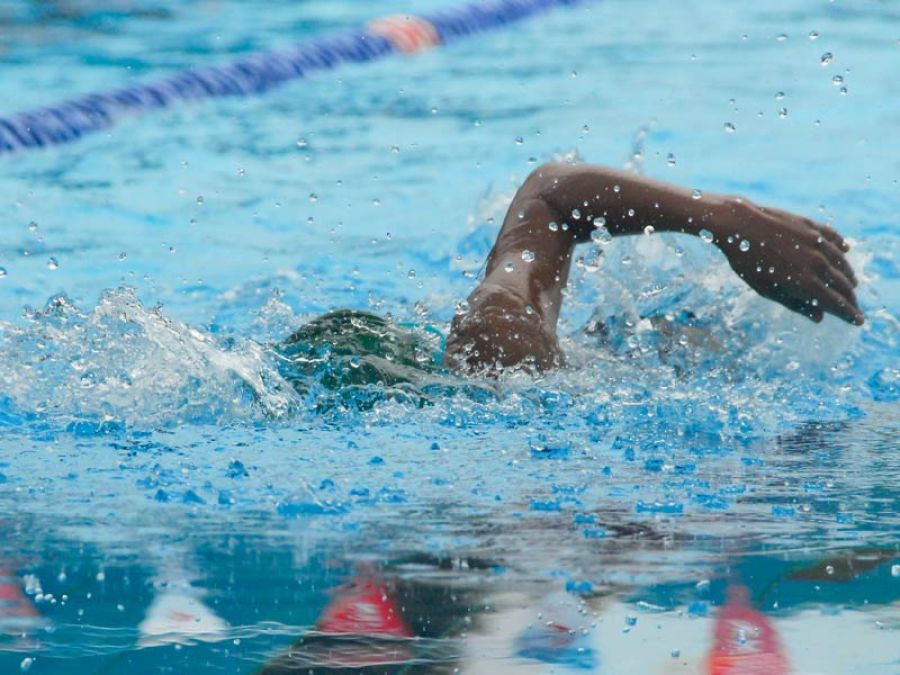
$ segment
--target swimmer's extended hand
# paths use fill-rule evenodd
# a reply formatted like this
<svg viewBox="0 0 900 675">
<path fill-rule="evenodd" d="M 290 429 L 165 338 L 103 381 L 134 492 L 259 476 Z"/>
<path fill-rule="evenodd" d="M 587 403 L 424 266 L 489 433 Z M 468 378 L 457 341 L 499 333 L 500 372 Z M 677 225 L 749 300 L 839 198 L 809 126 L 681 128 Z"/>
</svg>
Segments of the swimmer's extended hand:
<svg viewBox="0 0 900 675">
<path fill-rule="evenodd" d="M 855 274 L 844 254 L 850 249 L 848 243 L 830 227 L 779 209 L 758 206 L 744 199 L 723 197 L 714 228 L 715 243 L 722 250 L 735 272 L 756 292 L 820 323 L 825 312 L 857 325 L 864 323 L 864 316 L 858 305 L 854 290 L 857 285 Z"/>
</svg>

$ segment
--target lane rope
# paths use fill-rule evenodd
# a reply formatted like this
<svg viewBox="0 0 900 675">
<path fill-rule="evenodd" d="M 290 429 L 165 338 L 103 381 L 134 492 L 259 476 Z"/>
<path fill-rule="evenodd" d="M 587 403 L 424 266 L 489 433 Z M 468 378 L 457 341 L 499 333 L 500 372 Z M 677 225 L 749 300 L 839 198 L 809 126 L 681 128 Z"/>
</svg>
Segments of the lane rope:
<svg viewBox="0 0 900 675">
<path fill-rule="evenodd" d="M 478 33 L 502 27 L 556 7 L 579 4 L 582 0 L 491 0 L 453 9 L 437 11 L 425 16 L 396 15 L 375 19 L 362 28 L 295 45 L 285 49 L 258 53 L 224 65 L 188 70 L 169 75 L 156 82 L 134 84 L 109 91 L 87 94 L 56 104 L 0 118 L 0 154 L 72 142 L 88 134 L 109 128 L 121 118 L 144 111 L 171 107 L 177 104 L 212 98 L 259 95 L 291 80 L 302 78 L 317 71 L 333 69 L 342 64 L 372 61 L 393 54 L 410 55 Z"/>
</svg>

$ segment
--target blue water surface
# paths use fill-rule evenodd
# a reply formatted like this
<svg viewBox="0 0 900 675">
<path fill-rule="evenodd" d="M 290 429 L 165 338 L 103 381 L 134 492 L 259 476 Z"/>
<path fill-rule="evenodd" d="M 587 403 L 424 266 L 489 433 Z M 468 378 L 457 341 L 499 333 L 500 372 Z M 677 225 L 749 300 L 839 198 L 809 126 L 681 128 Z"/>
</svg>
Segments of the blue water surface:
<svg viewBox="0 0 900 675">
<path fill-rule="evenodd" d="M 255 98 L 210 101 L 135 116 L 73 145 L 2 156 L 0 180 L 0 672 L 71 673 L 198 672 L 454 672 L 697 672 L 712 648 L 713 625 L 731 586 L 746 586 L 753 606 L 775 625 L 795 672 L 900 672 L 900 426 L 898 353 L 900 121 L 900 7 L 888 0 L 730 3 L 605 0 L 585 3 L 418 55 L 340 67 Z M 473 285 L 516 185 L 540 162 L 573 155 L 711 192 L 729 192 L 830 222 L 850 239 L 866 323 L 860 330 L 829 317 L 818 326 L 756 296 L 733 276 L 720 253 L 697 239 L 655 233 L 580 252 L 560 328 L 571 367 L 536 378 L 517 374 L 417 401 L 373 389 L 337 407 L 321 387 L 299 394 L 283 379 L 269 346 L 323 311 L 346 306 L 444 330 Z M 442 0 L 333 1 L 8 0 L 0 6 L 0 115 L 318 37 L 385 14 L 447 7 Z M 322 635 L 332 603 L 403 618 L 405 637 L 358 623 L 349 636 Z M 599 320 L 611 329 L 604 341 L 591 329 Z"/>
</svg>

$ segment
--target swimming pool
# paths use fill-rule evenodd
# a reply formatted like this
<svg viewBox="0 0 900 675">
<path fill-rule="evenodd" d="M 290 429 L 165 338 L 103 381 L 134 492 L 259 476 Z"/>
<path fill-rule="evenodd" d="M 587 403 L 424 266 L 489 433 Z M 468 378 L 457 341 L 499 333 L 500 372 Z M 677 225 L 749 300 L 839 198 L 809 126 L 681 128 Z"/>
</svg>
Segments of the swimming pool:
<svg viewBox="0 0 900 675">
<path fill-rule="evenodd" d="M 670 3 L 588 2 L 420 55 L 342 67 L 253 98 L 215 100 L 134 117 L 76 144 L 0 157 L 0 494 L 0 672 L 283 672 L 371 667 L 394 672 L 698 672 L 715 653 L 713 636 L 731 588 L 746 587 L 755 613 L 744 611 L 747 651 L 771 625 L 794 672 L 897 673 L 900 585 L 898 546 L 898 192 L 897 8 L 888 2 Z M 829 221 L 856 241 L 851 260 L 864 277 L 859 294 L 868 322 L 860 331 L 831 319 L 817 327 L 751 295 L 703 242 L 659 235 L 617 241 L 578 265 L 561 328 L 574 367 L 536 379 L 515 376 L 484 395 L 447 394 L 422 405 L 390 398 L 354 408 L 322 406 L 327 390 L 299 395 L 283 381 L 267 347 L 329 308 L 353 306 L 412 323 L 445 327 L 472 286 L 515 185 L 538 163 L 567 152 L 706 190 L 731 192 Z M 165 1 L 72 2 L 49 5 L 14 0 L 0 7 L 0 114 L 326 35 L 396 11 L 425 12 L 449 3 Z M 691 311 L 710 337 L 700 349 L 659 349 L 661 337 L 639 318 Z M 618 329 L 607 345 L 583 329 L 596 317 Z"/>
</svg>

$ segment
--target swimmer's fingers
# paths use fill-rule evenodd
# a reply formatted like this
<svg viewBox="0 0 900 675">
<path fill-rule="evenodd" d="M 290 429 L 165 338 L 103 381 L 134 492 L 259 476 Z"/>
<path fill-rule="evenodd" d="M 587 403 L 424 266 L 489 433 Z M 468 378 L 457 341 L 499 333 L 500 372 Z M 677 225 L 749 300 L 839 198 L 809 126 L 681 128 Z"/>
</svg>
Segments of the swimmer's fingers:
<svg viewBox="0 0 900 675">
<path fill-rule="evenodd" d="M 836 289 L 841 295 L 855 306 L 857 305 L 856 297 L 853 289 L 857 284 L 856 279 L 849 265 L 840 253 L 833 255 L 826 251 L 810 251 L 806 268 L 813 277 L 820 283 Z"/>
<path fill-rule="evenodd" d="M 843 255 L 839 251 L 819 249 L 809 269 L 814 276 L 814 281 L 812 297 L 824 303 L 822 307 L 827 311 L 851 323 L 861 325 L 864 319 L 854 291 L 857 282 L 852 270 Z M 815 293 L 823 295 L 820 299 Z M 829 241 L 829 246 L 834 246 Z"/>
<path fill-rule="evenodd" d="M 851 287 L 856 287 L 858 282 L 852 267 L 844 254 L 851 249 L 849 245 L 839 233 L 829 226 L 773 207 L 760 207 L 768 216 L 786 225 L 794 234 L 798 246 L 805 244 L 819 251 L 838 274 L 832 271 L 832 275 L 844 277 Z M 835 283 L 841 286 L 841 280 L 837 279 Z"/>
<path fill-rule="evenodd" d="M 835 230 L 831 227 L 808 218 L 794 214 L 784 210 L 772 207 L 761 207 L 761 209 L 769 215 L 787 222 L 795 222 L 801 224 L 810 230 L 816 237 L 820 236 L 825 242 L 829 242 L 839 249 L 839 251 L 846 252 L 850 250 L 849 243 Z"/>
<path fill-rule="evenodd" d="M 811 295 L 819 308 L 838 317 L 849 323 L 861 326 L 864 322 L 864 315 L 858 305 L 851 289 L 848 294 L 842 293 L 832 285 L 821 282 Z"/>
<path fill-rule="evenodd" d="M 828 225 L 813 223 L 813 225 L 821 234 L 824 239 L 832 243 L 840 249 L 841 251 L 846 252 L 850 250 L 850 246 L 840 234 Z"/>
<path fill-rule="evenodd" d="M 822 321 L 825 313 L 829 313 L 849 323 L 861 326 L 864 322 L 864 314 L 860 308 L 850 279 L 820 253 L 815 253 L 815 258 L 808 263 L 807 273 L 796 276 L 794 285 L 788 282 L 782 288 L 785 293 L 764 293 L 769 297 L 778 301 L 790 310 L 801 314 L 818 323 Z"/>
<path fill-rule="evenodd" d="M 823 276 L 821 280 L 827 288 L 835 290 L 848 305 L 859 311 L 858 302 L 852 284 L 843 273 L 831 267 Z"/>
<path fill-rule="evenodd" d="M 846 279 L 851 286 L 855 288 L 859 284 L 853 269 L 840 249 L 834 242 L 828 240 L 824 240 L 819 246 L 819 249 L 828 260 Z"/>
</svg>

